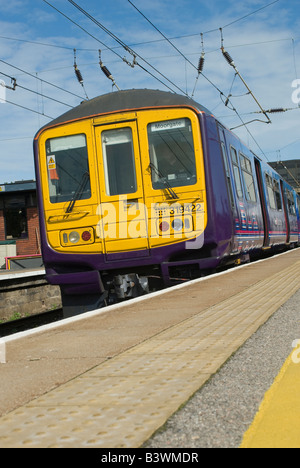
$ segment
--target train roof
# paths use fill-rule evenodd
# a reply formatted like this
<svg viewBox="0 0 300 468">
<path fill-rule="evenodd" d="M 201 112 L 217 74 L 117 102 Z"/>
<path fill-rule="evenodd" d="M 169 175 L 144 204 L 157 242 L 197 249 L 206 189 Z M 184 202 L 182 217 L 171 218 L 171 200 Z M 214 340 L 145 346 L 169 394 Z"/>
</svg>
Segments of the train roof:
<svg viewBox="0 0 300 468">
<path fill-rule="evenodd" d="M 210 113 L 209 110 L 194 101 L 186 96 L 176 94 L 157 90 L 141 89 L 134 89 L 132 90 L 118 91 L 97 97 L 87 101 L 83 101 L 81 104 L 47 124 L 44 128 L 51 127 L 66 122 L 78 120 L 88 117 L 120 111 L 134 110 L 142 108 L 177 106 L 192 107 L 201 112 Z"/>
</svg>

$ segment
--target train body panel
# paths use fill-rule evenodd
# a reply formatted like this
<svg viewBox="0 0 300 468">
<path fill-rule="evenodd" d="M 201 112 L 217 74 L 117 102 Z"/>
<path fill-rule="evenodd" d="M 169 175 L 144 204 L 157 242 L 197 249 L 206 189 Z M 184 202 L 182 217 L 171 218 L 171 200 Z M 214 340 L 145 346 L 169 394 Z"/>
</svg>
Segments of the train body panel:
<svg viewBox="0 0 300 468">
<path fill-rule="evenodd" d="M 38 133 L 35 140 L 35 160 L 40 211 L 41 235 L 43 256 L 49 283 L 60 285 L 65 303 L 71 304 L 70 314 L 75 313 L 74 301 L 83 310 L 94 308 L 105 300 L 109 291 L 111 301 L 148 293 L 150 283 L 160 287 L 196 277 L 221 265 L 245 259 L 249 254 L 287 244 L 296 244 L 299 240 L 299 198 L 274 170 L 258 158 L 232 133 L 224 127 L 204 108 L 188 98 L 158 91 L 132 90 L 104 96 L 85 103 L 52 122 Z"/>
</svg>

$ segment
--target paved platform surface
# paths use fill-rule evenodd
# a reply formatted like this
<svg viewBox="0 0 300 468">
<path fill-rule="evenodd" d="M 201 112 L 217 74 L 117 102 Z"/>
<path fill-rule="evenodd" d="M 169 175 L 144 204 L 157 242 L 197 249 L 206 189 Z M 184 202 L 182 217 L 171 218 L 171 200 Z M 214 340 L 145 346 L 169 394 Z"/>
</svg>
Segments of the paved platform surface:
<svg viewBox="0 0 300 468">
<path fill-rule="evenodd" d="M 45 269 L 39 268 L 35 269 L 31 269 L 17 270 L 0 270 L 0 282 L 2 281 L 16 279 L 32 277 L 39 276 L 44 276 L 45 274 Z"/>
<path fill-rule="evenodd" d="M 13 341 L 7 340 L 5 351 L 6 363 L 0 365 L 1 388 L 0 403 L 0 447 L 139 447 L 226 362 L 229 357 L 283 304 L 299 289 L 300 251 L 296 250 L 266 261 L 253 264 L 216 276 L 196 281 L 124 306 L 110 308 L 74 321 L 65 321 L 64 325 Z"/>
<path fill-rule="evenodd" d="M 300 290 L 293 296 L 272 315 L 264 325 L 259 328 L 201 388 L 194 394 L 192 398 L 175 413 L 160 430 L 155 433 L 143 446 L 146 449 L 176 449 L 231 448 L 235 449 L 240 448 L 246 432 L 252 424 L 255 417 L 259 411 L 266 394 L 273 384 L 293 349 L 294 358 L 300 357 L 300 348 L 295 348 L 296 344 L 300 339 Z M 293 429 L 292 440 L 297 433 L 300 441 L 300 432 Z M 297 395 L 300 387 L 293 386 Z M 271 426 L 270 439 L 272 444 L 273 439 Z M 300 362 L 298 368 L 300 373 Z"/>
<path fill-rule="evenodd" d="M 241 448 L 300 448 L 300 349 L 298 346 L 289 357 L 269 390 L 266 394 L 259 411 L 254 420 L 244 437 Z"/>
</svg>

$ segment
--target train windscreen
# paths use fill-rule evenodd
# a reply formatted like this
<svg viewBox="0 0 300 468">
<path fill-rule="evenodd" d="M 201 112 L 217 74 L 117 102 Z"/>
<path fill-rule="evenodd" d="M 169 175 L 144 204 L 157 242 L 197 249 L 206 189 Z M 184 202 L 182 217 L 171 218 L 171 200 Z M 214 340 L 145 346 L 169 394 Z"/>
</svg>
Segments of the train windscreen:
<svg viewBox="0 0 300 468">
<path fill-rule="evenodd" d="M 194 145 L 191 121 L 187 118 L 152 123 L 148 125 L 148 134 L 150 157 L 152 172 L 152 184 L 154 189 L 164 189 L 166 185 L 173 187 L 178 187 L 194 185 L 197 181 L 196 174 L 196 167 Z"/>
<path fill-rule="evenodd" d="M 48 139 L 46 143 L 46 148 L 50 199 L 51 203 L 57 203 L 71 201 L 76 196 L 76 200 L 91 199 L 91 191 L 89 174 L 88 153 L 87 149 L 86 136 L 82 134 L 57 138 Z"/>
</svg>

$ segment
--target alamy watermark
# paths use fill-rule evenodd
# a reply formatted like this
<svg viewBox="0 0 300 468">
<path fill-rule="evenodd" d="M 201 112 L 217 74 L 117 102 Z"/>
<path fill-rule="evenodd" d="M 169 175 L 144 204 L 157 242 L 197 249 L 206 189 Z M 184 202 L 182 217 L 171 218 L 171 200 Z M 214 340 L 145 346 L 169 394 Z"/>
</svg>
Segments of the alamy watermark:
<svg viewBox="0 0 300 468">
<path fill-rule="evenodd" d="M 97 209 L 97 216 L 99 216 L 99 222 L 96 229 L 98 238 L 109 240 L 121 240 L 126 238 L 135 239 L 148 237 L 152 239 L 156 238 L 167 239 L 171 239 L 175 241 L 185 240 L 186 244 L 184 248 L 193 250 L 201 248 L 204 244 L 205 213 L 203 203 L 186 203 L 182 204 L 178 202 L 172 204 L 164 203 L 153 203 L 149 209 L 150 217 L 150 221 L 147 220 L 148 207 L 141 202 L 137 201 L 131 201 L 123 197 L 118 201 L 120 202 L 100 204 Z"/>
<path fill-rule="evenodd" d="M 292 359 L 293 363 L 298 364 L 300 364 L 300 339 L 296 339 L 298 340 L 294 340 L 292 344 L 292 347 L 295 348 L 294 352 L 292 354 Z"/>
<path fill-rule="evenodd" d="M 300 106 L 300 79 L 295 79 L 292 83 L 292 88 L 295 88 L 295 91 L 293 91 L 292 96 L 292 102 Z"/>
<path fill-rule="evenodd" d="M 0 79 L 0 104 L 6 102 L 6 85 L 4 81 Z"/>
</svg>

